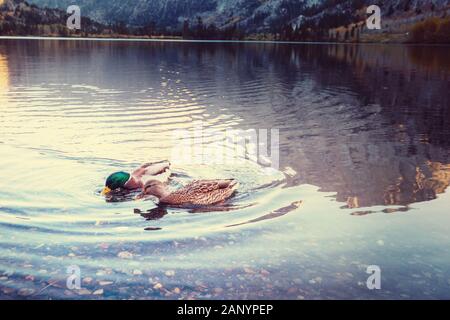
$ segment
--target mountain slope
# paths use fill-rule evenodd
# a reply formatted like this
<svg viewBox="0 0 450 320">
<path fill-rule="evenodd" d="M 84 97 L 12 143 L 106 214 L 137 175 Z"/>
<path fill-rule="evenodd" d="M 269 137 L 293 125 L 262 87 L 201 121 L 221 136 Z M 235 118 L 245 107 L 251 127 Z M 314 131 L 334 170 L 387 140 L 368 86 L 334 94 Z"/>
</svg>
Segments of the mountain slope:
<svg viewBox="0 0 450 320">
<path fill-rule="evenodd" d="M 447 42 L 445 34 L 448 28 L 450 13 L 450 0 L 77 0 L 82 15 L 90 18 L 103 24 L 103 30 L 91 33 L 134 35 L 138 36 L 155 34 L 200 39 L 259 39 L 303 41 L 386 42 L 428 42 L 427 38 L 433 38 L 432 42 Z M 382 30 L 369 30 L 364 26 L 367 18 L 366 8 L 373 4 L 378 4 L 382 12 Z M 27 0 L 41 7 L 58 8 L 64 13 L 68 6 L 73 4 L 73 0 Z M 429 37 L 427 29 L 433 30 L 439 28 L 438 35 Z M 415 29 L 419 31 L 416 40 L 411 35 Z"/>
<path fill-rule="evenodd" d="M 247 33 L 256 32 L 279 32 L 282 26 L 289 22 L 298 26 L 306 22 L 313 26 L 325 19 L 335 27 L 340 23 L 344 25 L 366 17 L 366 13 L 361 9 L 373 4 L 378 4 L 381 8 L 383 17 L 404 16 L 406 12 L 420 14 L 434 10 L 441 11 L 450 6 L 450 0 L 308 0 L 79 0 L 75 2 L 80 6 L 82 14 L 102 23 L 111 24 L 122 22 L 130 26 L 143 26 L 155 23 L 159 28 L 165 28 L 169 30 L 181 30 L 184 20 L 197 21 L 197 17 L 201 17 L 205 25 L 213 24 L 222 29 L 236 24 Z M 30 0 L 30 2 L 42 6 L 64 9 L 73 4 L 73 0 Z"/>
<path fill-rule="evenodd" d="M 58 9 L 40 8 L 23 0 L 0 0 L 0 35 L 5 36 L 61 36 L 80 35 L 82 32 L 69 30 L 66 25 L 68 15 L 65 11 Z M 90 19 L 84 18 L 83 23 L 84 27 L 83 32 L 84 35 L 90 34 L 97 34 L 104 29 L 104 26 Z"/>
<path fill-rule="evenodd" d="M 321 1 L 322 0 L 119 0 L 80 0 L 76 2 L 80 7 L 83 14 L 103 23 L 123 21 L 130 25 L 142 26 L 153 22 L 161 27 L 180 28 L 185 19 L 195 20 L 197 16 L 202 17 L 205 23 L 213 23 L 221 28 L 239 21 L 249 29 L 269 28 L 283 21 L 292 19 L 300 14 L 304 9 Z M 38 5 L 64 9 L 73 4 L 73 0 L 31 0 L 30 2 Z"/>
</svg>

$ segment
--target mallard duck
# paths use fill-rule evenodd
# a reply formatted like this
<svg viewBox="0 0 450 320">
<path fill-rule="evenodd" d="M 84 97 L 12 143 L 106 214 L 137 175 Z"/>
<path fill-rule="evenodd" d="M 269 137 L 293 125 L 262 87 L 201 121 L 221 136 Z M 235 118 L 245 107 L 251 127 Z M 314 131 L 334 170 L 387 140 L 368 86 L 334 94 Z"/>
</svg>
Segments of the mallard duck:
<svg viewBox="0 0 450 320">
<path fill-rule="evenodd" d="M 146 181 L 151 180 L 158 179 L 162 181 L 166 181 L 169 177 L 171 173 L 170 170 L 170 162 L 166 160 L 158 162 L 148 163 L 142 165 L 131 173 L 124 172 L 122 171 L 111 174 L 107 179 L 105 183 L 105 186 L 101 194 L 104 195 L 108 194 L 112 191 L 119 189 L 123 189 L 132 190 L 141 188 L 145 185 Z"/>
<path fill-rule="evenodd" d="M 167 185 L 157 180 L 150 180 L 145 183 L 142 193 L 136 198 L 139 199 L 143 198 L 147 195 L 152 195 L 158 198 L 160 204 L 173 205 L 210 205 L 219 203 L 231 197 L 238 187 L 239 185 L 237 181 L 233 179 L 226 179 L 222 180 L 197 180 L 190 183 L 184 187 L 174 192 L 170 192 Z"/>
</svg>

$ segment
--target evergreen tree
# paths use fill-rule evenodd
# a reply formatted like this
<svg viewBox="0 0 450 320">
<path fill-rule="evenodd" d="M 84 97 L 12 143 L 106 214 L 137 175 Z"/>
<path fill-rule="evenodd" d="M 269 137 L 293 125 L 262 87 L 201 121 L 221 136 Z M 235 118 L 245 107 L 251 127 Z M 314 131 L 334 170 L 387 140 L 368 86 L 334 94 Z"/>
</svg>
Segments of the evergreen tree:
<svg viewBox="0 0 450 320">
<path fill-rule="evenodd" d="M 199 15 L 197 18 L 196 35 L 197 38 L 202 39 L 204 34 L 204 27 L 202 18 Z"/>
<path fill-rule="evenodd" d="M 189 39 L 190 36 L 189 21 L 187 18 L 185 21 L 184 19 L 182 34 L 183 39 Z"/>
</svg>

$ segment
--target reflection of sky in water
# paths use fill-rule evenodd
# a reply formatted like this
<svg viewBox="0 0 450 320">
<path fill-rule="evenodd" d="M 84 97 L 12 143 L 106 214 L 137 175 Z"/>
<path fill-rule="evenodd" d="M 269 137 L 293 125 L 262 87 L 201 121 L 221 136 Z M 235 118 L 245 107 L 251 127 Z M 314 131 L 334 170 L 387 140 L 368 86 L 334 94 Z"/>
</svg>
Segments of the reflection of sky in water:
<svg viewBox="0 0 450 320">
<path fill-rule="evenodd" d="M 2 41 L 0 45 L 0 177 L 0 296 L 71 297 L 74 293 L 65 291 L 65 269 L 72 264 L 80 265 L 85 280 L 82 285 L 89 290 L 84 297 L 134 297 L 317 298 L 368 298 L 449 297 L 449 194 L 444 192 L 449 183 L 448 109 L 450 100 L 445 85 L 448 73 L 436 73 L 435 64 L 420 64 L 422 53 L 414 51 L 400 63 L 396 58 L 407 51 L 401 47 L 346 52 L 341 46 L 312 48 L 282 46 L 173 44 L 169 43 L 137 44 Z M 232 204 L 204 213 L 186 209 L 157 209 L 152 201 L 106 203 L 98 194 L 106 175 L 118 169 L 130 170 L 141 162 L 171 158 L 175 172 L 184 173 L 174 180 L 183 183 L 192 178 L 236 177 L 242 185 Z M 173 129 L 194 130 L 200 120 L 206 130 L 280 128 L 281 169 L 289 168 L 287 176 L 244 161 L 229 165 L 205 164 L 184 166 L 173 159 Z M 365 289 L 366 266 L 376 264 L 382 268 L 382 291 L 375 292 Z M 207 135 L 204 142 L 214 148 L 223 144 L 219 136 Z M 439 61 L 440 52 L 430 52 L 433 61 Z M 102 287 L 103 293 L 91 294 Z"/>
</svg>

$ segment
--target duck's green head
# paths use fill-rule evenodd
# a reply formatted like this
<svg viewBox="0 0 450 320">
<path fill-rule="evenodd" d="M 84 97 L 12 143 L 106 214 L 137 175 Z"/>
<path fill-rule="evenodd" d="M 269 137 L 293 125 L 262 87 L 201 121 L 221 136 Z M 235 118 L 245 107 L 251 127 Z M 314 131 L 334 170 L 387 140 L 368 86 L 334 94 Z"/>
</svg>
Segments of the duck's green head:
<svg viewBox="0 0 450 320">
<path fill-rule="evenodd" d="M 123 188 L 130 178 L 130 174 L 125 172 L 117 172 L 112 174 L 108 177 L 106 181 L 105 186 L 102 192 L 102 195 L 105 195 L 116 189 Z"/>
</svg>

